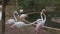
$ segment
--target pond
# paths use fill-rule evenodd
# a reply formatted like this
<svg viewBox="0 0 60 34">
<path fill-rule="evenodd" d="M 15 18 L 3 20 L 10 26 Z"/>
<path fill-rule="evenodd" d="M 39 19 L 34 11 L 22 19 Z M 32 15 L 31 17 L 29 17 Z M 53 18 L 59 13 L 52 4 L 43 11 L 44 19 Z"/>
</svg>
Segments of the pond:
<svg viewBox="0 0 60 34">
<path fill-rule="evenodd" d="M 45 25 L 46 26 L 52 27 L 55 28 L 60 28 L 60 24 L 58 23 L 52 22 L 51 18 L 56 17 L 60 17 L 54 12 L 50 12 L 48 13 L 47 11 L 46 15 L 47 19 Z M 36 14 L 31 14 L 27 16 L 29 17 L 25 19 L 31 22 L 36 21 L 39 17 L 40 19 L 40 13 L 34 13 Z"/>
</svg>

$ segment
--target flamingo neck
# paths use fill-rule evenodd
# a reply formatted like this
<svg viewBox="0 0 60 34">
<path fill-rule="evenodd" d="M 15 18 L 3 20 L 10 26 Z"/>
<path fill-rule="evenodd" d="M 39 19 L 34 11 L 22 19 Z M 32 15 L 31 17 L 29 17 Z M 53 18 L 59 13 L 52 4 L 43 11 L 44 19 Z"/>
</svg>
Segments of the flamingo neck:
<svg viewBox="0 0 60 34">
<path fill-rule="evenodd" d="M 44 21 L 43 19 L 44 23 L 46 20 L 46 16 L 43 12 L 44 17 Z"/>
<path fill-rule="evenodd" d="M 16 22 L 17 22 L 17 19 L 14 13 L 13 16 Z"/>
</svg>

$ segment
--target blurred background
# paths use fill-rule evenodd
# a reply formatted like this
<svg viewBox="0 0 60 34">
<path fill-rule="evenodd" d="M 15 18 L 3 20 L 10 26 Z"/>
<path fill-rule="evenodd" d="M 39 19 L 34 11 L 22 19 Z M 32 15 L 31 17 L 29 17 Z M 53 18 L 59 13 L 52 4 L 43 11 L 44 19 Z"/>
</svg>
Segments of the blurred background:
<svg viewBox="0 0 60 34">
<path fill-rule="evenodd" d="M 47 19 L 45 25 L 46 26 L 54 28 L 60 29 L 60 0 L 6 0 L 6 4 L 5 13 L 5 21 L 10 18 L 13 18 L 12 15 L 13 12 L 17 10 L 19 11 L 21 9 L 25 10 L 22 12 L 24 13 L 30 13 L 35 12 L 39 12 L 43 9 L 46 9 L 46 14 L 45 12 Z M 15 28 L 11 29 L 9 26 L 5 25 L 5 34 L 35 34 L 34 29 L 36 27 L 32 26 L 31 26 L 20 29 Z M 53 29 L 44 29 L 43 32 L 43 34 L 59 34 L 60 31 L 56 30 L 56 31 Z M 39 13 L 37 14 L 33 14 L 29 15 L 27 20 L 31 22 L 32 22 L 39 18 Z M 3 1 L 1 0 L 0 1 L 0 5 L 1 5 Z M 21 32 L 18 31 L 21 30 Z M 36 16 L 37 16 L 37 17 L 36 18 Z M 52 21 L 52 19 L 53 19 L 53 20 Z"/>
</svg>

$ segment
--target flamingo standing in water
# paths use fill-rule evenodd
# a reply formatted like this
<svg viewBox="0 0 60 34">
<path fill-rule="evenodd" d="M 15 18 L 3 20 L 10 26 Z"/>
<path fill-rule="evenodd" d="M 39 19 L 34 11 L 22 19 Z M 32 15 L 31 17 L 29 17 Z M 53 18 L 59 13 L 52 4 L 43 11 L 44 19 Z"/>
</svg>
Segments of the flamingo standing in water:
<svg viewBox="0 0 60 34">
<path fill-rule="evenodd" d="M 36 29 L 36 34 L 41 34 L 42 32 L 41 33 L 42 29 L 43 25 L 44 26 L 46 19 L 46 15 L 42 12 L 46 9 L 43 9 L 41 13 L 41 19 L 38 19 L 34 22 L 38 23 L 36 25 L 35 31 Z M 44 15 L 44 20 L 43 18 Z M 42 17 L 42 15 L 43 15 L 43 16 Z"/>
</svg>

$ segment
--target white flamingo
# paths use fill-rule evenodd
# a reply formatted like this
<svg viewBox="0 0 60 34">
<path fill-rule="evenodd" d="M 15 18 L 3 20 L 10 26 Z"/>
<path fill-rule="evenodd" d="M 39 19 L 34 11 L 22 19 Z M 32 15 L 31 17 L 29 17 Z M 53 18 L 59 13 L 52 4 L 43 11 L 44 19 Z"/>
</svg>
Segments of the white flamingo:
<svg viewBox="0 0 60 34">
<path fill-rule="evenodd" d="M 15 16 L 15 11 L 13 14 L 14 19 L 8 19 L 6 23 L 4 23 L 10 25 L 15 23 L 17 20 Z"/>
<path fill-rule="evenodd" d="M 29 24 L 25 24 L 25 23 L 21 21 L 19 22 L 18 22 L 12 25 L 11 28 L 15 27 L 14 26 L 18 28 L 25 27 L 25 26 L 29 26 L 35 23 L 35 22 Z"/>
<path fill-rule="evenodd" d="M 46 19 L 46 17 L 44 13 L 43 14 L 44 9 L 43 9 L 41 13 L 41 19 L 37 19 L 35 22 L 37 23 L 36 26 L 35 30 L 37 31 L 36 34 L 39 34 L 40 31 L 40 34 L 41 34 L 42 27 L 44 26 Z M 42 13 L 44 16 L 45 19 L 43 19 Z"/>
</svg>

